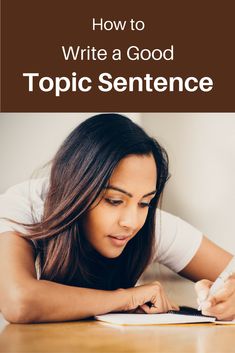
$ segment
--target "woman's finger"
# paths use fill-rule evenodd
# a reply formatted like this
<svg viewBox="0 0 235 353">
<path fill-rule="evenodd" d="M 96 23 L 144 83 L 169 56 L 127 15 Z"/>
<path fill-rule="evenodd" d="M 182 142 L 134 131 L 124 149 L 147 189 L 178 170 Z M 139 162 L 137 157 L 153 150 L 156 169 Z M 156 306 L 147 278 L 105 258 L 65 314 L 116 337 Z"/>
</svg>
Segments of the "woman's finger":
<svg viewBox="0 0 235 353">
<path fill-rule="evenodd" d="M 166 308 L 166 304 L 164 299 L 161 293 L 153 302 L 152 304 L 153 304 L 150 308 L 150 313 L 161 313 L 165 312 Z"/>
<path fill-rule="evenodd" d="M 210 287 L 212 286 L 213 282 L 204 279 L 204 280 L 199 281 L 195 284 L 195 288 L 197 295 L 198 298 L 200 302 L 206 300 L 206 299 L 208 296 Z"/>
<path fill-rule="evenodd" d="M 208 296 L 208 298 L 202 303 L 200 303 L 202 310 L 207 310 L 216 306 L 220 303 L 223 303 L 228 301 L 235 293 L 235 279 L 233 278 L 231 278 L 227 280 L 222 288 L 218 290 L 215 294 Z"/>
<path fill-rule="evenodd" d="M 134 310 L 134 313 L 142 314 L 146 312 L 139 306 L 139 307 Z"/>
<path fill-rule="evenodd" d="M 206 309 L 202 309 L 202 313 L 205 315 L 213 316 L 217 318 L 219 320 L 233 320 L 234 318 L 234 310 L 232 301 L 226 301 L 228 302 L 224 302 L 217 304 L 218 305 Z"/>
<path fill-rule="evenodd" d="M 166 302 L 167 306 L 166 311 L 173 310 L 177 310 L 178 306 L 177 307 L 175 303 L 174 306 L 172 302 L 171 303 L 167 296 L 166 295 Z"/>
<path fill-rule="evenodd" d="M 154 305 L 150 307 L 146 304 L 143 304 L 141 307 L 141 308 L 145 313 L 150 314 L 157 314 L 157 313 L 159 314 L 164 312 L 161 307 L 154 306 Z"/>
<path fill-rule="evenodd" d="M 178 309 L 179 311 L 179 307 L 175 304 L 173 306 L 169 299 L 163 288 L 161 290 L 161 295 L 163 306 L 163 311 L 166 312 L 170 310 Z"/>
<path fill-rule="evenodd" d="M 165 294 L 163 292 L 161 295 L 162 308 L 162 312 L 166 312 L 171 309 L 168 308 L 170 308 L 170 304 Z"/>
<path fill-rule="evenodd" d="M 227 301 L 230 297 L 231 295 L 235 293 L 235 279 L 232 278 L 227 280 L 222 288 L 217 291 L 216 293 L 211 296 L 208 297 L 208 300 L 210 300 L 212 304 L 212 306 L 215 305 L 220 302 Z"/>
<path fill-rule="evenodd" d="M 144 313 L 148 314 L 152 313 L 150 311 L 150 306 L 146 304 L 144 304 L 140 306 L 140 309 L 142 309 Z"/>
<path fill-rule="evenodd" d="M 169 310 L 173 310 L 178 311 L 180 310 L 180 308 L 176 303 L 172 302 L 171 303 L 171 309 Z"/>
<path fill-rule="evenodd" d="M 166 296 L 162 295 L 160 295 L 152 305 L 151 307 L 146 304 L 142 305 L 141 307 L 144 311 L 145 312 L 149 314 L 160 313 L 165 313 L 169 311 L 170 310 L 174 310 L 171 303 L 170 302 Z M 176 306 L 176 311 L 178 308 L 178 306 Z"/>
<path fill-rule="evenodd" d="M 152 300 L 151 306 L 147 305 L 149 304 L 144 304 L 140 306 L 143 311 L 144 309 L 144 312 L 149 314 L 154 313 L 163 313 L 164 311 L 164 304 L 163 299 L 160 293 L 159 293 L 157 297 Z"/>
</svg>

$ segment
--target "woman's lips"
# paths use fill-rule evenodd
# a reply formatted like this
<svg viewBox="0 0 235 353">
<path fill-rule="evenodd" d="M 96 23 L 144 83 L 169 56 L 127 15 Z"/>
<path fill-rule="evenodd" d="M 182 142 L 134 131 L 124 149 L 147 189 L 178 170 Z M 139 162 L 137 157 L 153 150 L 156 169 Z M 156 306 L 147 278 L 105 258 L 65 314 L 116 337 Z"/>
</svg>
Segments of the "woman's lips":
<svg viewBox="0 0 235 353">
<path fill-rule="evenodd" d="M 127 243 L 130 238 L 130 236 L 112 236 L 110 235 L 108 236 L 112 244 L 116 246 L 121 247 Z"/>
</svg>

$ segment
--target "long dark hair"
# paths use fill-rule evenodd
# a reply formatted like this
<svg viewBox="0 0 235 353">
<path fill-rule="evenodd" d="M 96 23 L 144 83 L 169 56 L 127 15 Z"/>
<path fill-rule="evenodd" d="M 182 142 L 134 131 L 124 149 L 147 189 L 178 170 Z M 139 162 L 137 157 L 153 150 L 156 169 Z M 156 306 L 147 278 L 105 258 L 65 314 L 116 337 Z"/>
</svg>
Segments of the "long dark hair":
<svg viewBox="0 0 235 353">
<path fill-rule="evenodd" d="M 104 289 L 128 288 L 134 285 L 149 263 L 153 255 L 155 231 L 155 212 L 162 192 L 168 177 L 168 158 L 166 152 L 155 139 L 151 138 L 136 124 L 128 118 L 119 114 L 98 114 L 86 120 L 73 130 L 63 143 L 52 161 L 48 190 L 44 205 L 44 213 L 41 222 L 25 226 L 30 231 L 27 237 L 34 241 L 40 261 L 40 278 L 66 284 L 84 287 Z M 97 253 L 88 242 L 81 228 L 81 219 L 97 198 L 108 185 L 112 173 L 121 159 L 129 155 L 149 155 L 152 154 L 156 162 L 157 174 L 156 196 L 152 200 L 145 223 L 135 237 L 129 241 L 119 258 L 108 259 Z"/>
</svg>

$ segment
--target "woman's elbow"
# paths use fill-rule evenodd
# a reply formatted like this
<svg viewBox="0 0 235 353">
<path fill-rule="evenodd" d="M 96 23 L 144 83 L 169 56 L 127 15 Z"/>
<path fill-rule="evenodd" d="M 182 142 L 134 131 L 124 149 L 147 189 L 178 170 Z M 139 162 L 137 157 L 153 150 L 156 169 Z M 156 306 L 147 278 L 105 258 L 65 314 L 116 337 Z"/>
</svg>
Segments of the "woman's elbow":
<svg viewBox="0 0 235 353">
<path fill-rule="evenodd" d="M 27 292 L 23 289 L 16 289 L 11 293 L 9 293 L 8 297 L 1 306 L 2 313 L 4 317 L 8 322 L 18 324 L 24 324 L 31 323 L 35 322 L 35 319 L 33 311 L 33 307 L 32 299 L 29 294 L 28 292 Z"/>
</svg>

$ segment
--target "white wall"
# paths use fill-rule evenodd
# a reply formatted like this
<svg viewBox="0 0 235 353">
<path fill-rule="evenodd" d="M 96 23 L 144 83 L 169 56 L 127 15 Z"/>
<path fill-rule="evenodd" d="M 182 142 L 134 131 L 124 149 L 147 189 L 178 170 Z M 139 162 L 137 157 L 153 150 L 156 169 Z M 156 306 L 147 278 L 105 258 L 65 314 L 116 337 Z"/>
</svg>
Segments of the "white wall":
<svg viewBox="0 0 235 353">
<path fill-rule="evenodd" d="M 212 239 L 222 246 L 234 253 L 235 253 L 234 227 L 233 220 L 235 216 L 235 113 L 231 114 L 224 114 L 170 113 L 146 113 L 142 115 L 142 125 L 148 133 L 155 136 L 167 150 L 170 158 L 170 172 L 172 176 L 168 183 L 165 193 L 164 198 L 163 208 L 175 214 L 188 221 L 200 229 Z"/>
<path fill-rule="evenodd" d="M 1 167 L 0 180 L 0 193 L 4 192 L 8 187 L 22 181 L 29 179 L 35 171 L 39 173 L 39 169 L 52 158 L 60 145 L 69 133 L 81 122 L 96 113 L 8 113 L 10 114 L 0 114 L 0 163 Z M 140 122 L 140 115 L 136 113 L 124 113 L 136 122 Z"/>
</svg>

